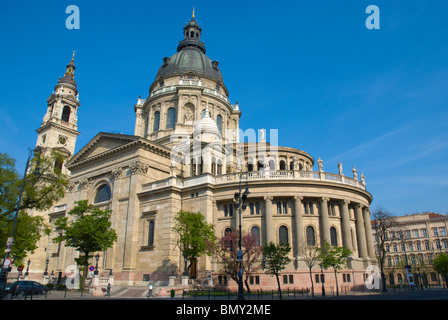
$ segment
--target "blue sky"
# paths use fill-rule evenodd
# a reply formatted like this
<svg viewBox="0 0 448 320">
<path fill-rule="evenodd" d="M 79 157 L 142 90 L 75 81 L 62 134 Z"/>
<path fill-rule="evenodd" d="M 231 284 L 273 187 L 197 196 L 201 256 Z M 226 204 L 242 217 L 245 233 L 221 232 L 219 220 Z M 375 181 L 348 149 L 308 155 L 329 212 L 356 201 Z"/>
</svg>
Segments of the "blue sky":
<svg viewBox="0 0 448 320">
<path fill-rule="evenodd" d="M 345 175 L 350 176 L 353 165 L 366 176 L 368 190 L 373 196 L 372 210 L 380 205 L 397 215 L 427 211 L 448 214 L 448 4 L 447 0 L 413 1 L 355 0 L 275 1 L 134 1 L 42 1 L 3 2 L 0 13 L 0 150 L 17 159 L 17 169 L 23 173 L 28 150 L 35 146 L 38 128 L 46 111 L 46 102 L 75 49 L 76 79 L 80 94 L 81 106 L 78 113 L 79 135 L 76 152 L 101 131 L 134 134 L 134 105 L 139 95 L 145 98 L 164 57 L 173 55 L 182 36 L 182 27 L 191 18 L 192 7 L 196 7 L 196 17 L 203 27 L 202 37 L 209 57 L 218 61 L 233 105 L 237 99 L 243 112 L 241 129 L 279 129 L 279 145 L 303 149 L 316 159 L 323 158 L 325 171 L 337 173 L 337 162 L 342 161 Z M 374 4 L 380 9 L 380 30 L 368 30 L 365 25 L 367 6 Z M 66 29 L 67 5 L 78 5 L 80 12 L 80 30 Z"/>
</svg>

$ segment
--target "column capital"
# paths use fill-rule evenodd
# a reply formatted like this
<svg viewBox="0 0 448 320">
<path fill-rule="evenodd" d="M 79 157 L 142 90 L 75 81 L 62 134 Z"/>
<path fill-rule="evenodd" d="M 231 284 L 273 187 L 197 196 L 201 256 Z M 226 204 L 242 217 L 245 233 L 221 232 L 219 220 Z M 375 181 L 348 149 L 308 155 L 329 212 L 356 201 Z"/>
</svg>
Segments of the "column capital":
<svg viewBox="0 0 448 320">
<path fill-rule="evenodd" d="M 301 201 L 305 198 L 303 196 L 299 195 L 295 195 L 294 198 L 295 201 Z"/>
<path fill-rule="evenodd" d="M 341 199 L 341 203 L 344 205 L 348 205 L 347 206 L 351 203 L 351 201 L 347 199 L 343 199 L 342 201 Z"/>
<path fill-rule="evenodd" d="M 319 200 L 322 202 L 326 202 L 330 201 L 330 198 L 328 197 L 323 197 Z"/>
<path fill-rule="evenodd" d="M 264 196 L 264 200 L 267 201 L 273 201 L 273 196 Z"/>
</svg>

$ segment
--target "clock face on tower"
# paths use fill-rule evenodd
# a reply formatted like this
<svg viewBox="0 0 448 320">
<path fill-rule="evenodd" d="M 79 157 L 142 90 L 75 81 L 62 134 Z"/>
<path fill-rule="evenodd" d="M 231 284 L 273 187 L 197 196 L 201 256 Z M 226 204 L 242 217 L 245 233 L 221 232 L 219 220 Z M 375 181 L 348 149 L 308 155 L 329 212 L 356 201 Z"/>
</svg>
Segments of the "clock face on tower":
<svg viewBox="0 0 448 320">
<path fill-rule="evenodd" d="M 58 143 L 62 145 L 66 145 L 67 141 L 67 139 L 65 137 L 61 136 L 59 136 Z"/>
</svg>

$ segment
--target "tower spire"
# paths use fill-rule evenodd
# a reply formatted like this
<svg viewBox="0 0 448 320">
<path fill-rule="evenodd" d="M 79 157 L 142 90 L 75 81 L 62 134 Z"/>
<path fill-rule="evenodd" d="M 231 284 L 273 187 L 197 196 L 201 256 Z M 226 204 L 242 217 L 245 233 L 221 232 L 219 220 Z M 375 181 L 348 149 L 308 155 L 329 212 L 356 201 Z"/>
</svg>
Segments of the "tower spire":
<svg viewBox="0 0 448 320">
<path fill-rule="evenodd" d="M 195 9 L 193 6 L 192 19 L 196 18 L 195 17 Z"/>
<path fill-rule="evenodd" d="M 75 90 L 75 96 L 77 93 L 77 85 L 74 78 L 74 72 L 76 69 L 74 61 L 75 53 L 75 51 L 73 51 L 72 57 L 70 61 L 66 67 L 66 71 L 64 75 L 64 77 L 60 78 L 59 79 L 57 86 L 62 85 L 68 85 L 66 84 L 73 86 Z"/>
</svg>

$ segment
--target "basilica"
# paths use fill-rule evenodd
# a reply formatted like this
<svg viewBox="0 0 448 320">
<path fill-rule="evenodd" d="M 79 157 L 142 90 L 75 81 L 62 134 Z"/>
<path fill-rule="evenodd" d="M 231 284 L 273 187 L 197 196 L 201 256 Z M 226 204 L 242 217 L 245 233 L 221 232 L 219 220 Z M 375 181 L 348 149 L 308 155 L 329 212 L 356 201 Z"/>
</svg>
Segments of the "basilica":
<svg viewBox="0 0 448 320">
<path fill-rule="evenodd" d="M 68 154 L 68 161 L 62 165 L 62 170 L 70 176 L 70 183 L 65 196 L 48 212 L 32 212 L 45 216 L 51 226 L 58 217 L 66 215 L 79 200 L 87 200 L 96 206 L 112 210 L 111 222 L 119 237 L 113 248 L 97 253 L 100 276 L 114 275 L 114 284 L 136 286 L 156 283 L 168 285 L 169 277 L 180 277 L 184 269 L 184 258 L 176 245 L 177 235 L 173 230 L 176 214 L 181 210 L 200 212 L 214 225 L 217 238 L 239 229 L 240 220 L 242 232 L 254 235 L 260 245 L 267 243 L 289 243 L 292 249 L 290 253 L 291 262 L 282 273 L 284 286 L 307 287 L 311 286 L 309 270 L 304 263 L 303 248 L 320 246 L 325 240 L 333 246 L 346 246 L 353 252 L 347 267 L 339 273 L 339 282 L 349 286 L 362 283 L 368 266 L 376 263 L 370 220 L 370 205 L 373 196 L 366 190 L 365 177 L 353 167 L 350 177 L 345 175 L 340 164 L 338 173 L 326 172 L 322 161 L 302 150 L 278 145 L 273 138 L 275 131 L 271 132 L 269 142 L 265 130 L 241 130 L 239 124 L 245 110 L 236 102 L 232 104 L 218 61 L 208 58 L 204 44 L 201 40 L 202 28 L 193 15 L 182 31 L 182 39 L 177 46 L 177 52 L 169 57 L 164 57 L 146 98 L 140 96 L 133 108 L 135 115 L 134 135 L 100 132 L 75 154 L 75 143 L 79 134 L 77 116 L 80 105 L 78 89 L 75 79 L 75 61 L 74 56 L 67 66 L 67 71 L 59 80 L 47 101 L 48 106 L 38 133 L 36 146 L 44 150 L 56 149 Z M 66 276 L 68 268 L 80 254 L 73 249 L 51 241 L 59 232 L 54 228 L 52 234 L 41 239 L 38 250 L 31 256 L 30 278 L 40 279 L 45 269 L 57 279 Z M 227 279 L 215 257 L 204 256 L 199 259 L 190 272 L 190 278 L 200 279 L 212 275 L 214 285 L 225 284 L 236 287 L 236 283 Z M 254 289 L 276 287 L 275 279 L 260 270 L 251 280 Z M 249 190 L 245 210 L 239 211 L 234 204 L 234 196 L 241 186 Z M 333 270 L 326 270 L 329 284 L 333 278 Z"/>
</svg>

